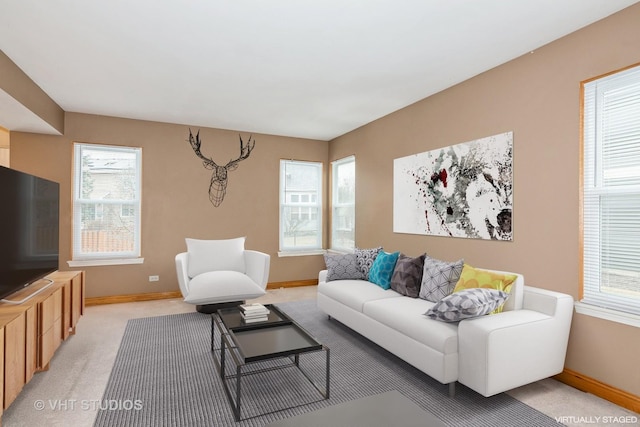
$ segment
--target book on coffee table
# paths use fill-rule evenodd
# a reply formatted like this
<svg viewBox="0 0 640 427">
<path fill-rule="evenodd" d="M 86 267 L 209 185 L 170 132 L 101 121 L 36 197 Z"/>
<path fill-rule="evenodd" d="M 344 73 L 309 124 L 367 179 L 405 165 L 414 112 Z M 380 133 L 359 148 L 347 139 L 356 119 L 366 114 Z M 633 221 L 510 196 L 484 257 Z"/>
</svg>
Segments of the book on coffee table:
<svg viewBox="0 0 640 427">
<path fill-rule="evenodd" d="M 245 318 L 243 317 L 244 324 L 245 323 L 251 323 L 264 322 L 268 320 L 268 316 L 264 315 L 266 316 L 253 317 Z"/>
<path fill-rule="evenodd" d="M 265 314 L 261 313 L 248 313 L 246 314 L 241 312 L 241 316 L 245 323 L 261 321 L 265 321 L 268 320 L 268 313 Z"/>
<path fill-rule="evenodd" d="M 267 317 L 270 312 L 268 308 L 261 304 L 255 303 L 253 304 L 243 304 L 239 306 L 240 310 L 240 315 L 241 313 L 243 319 L 247 320 L 248 319 L 255 319 L 259 318 L 267 321 Z"/>
<path fill-rule="evenodd" d="M 252 304 L 244 304 L 239 306 L 241 316 L 245 323 L 263 322 L 268 320 L 268 315 L 271 311 L 263 305 L 258 303 L 254 303 Z"/>
<path fill-rule="evenodd" d="M 270 313 L 269 309 L 263 305 L 258 303 L 254 303 L 252 304 L 243 304 L 239 306 L 240 311 L 243 315 L 247 316 L 256 315 L 261 315 L 265 316 Z"/>
</svg>

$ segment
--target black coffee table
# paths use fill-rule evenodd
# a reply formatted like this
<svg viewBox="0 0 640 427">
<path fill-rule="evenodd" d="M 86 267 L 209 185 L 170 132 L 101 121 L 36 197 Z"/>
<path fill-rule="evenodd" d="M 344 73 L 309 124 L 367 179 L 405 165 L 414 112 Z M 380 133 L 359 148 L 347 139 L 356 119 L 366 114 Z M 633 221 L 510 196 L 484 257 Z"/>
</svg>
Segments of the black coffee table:
<svg viewBox="0 0 640 427">
<path fill-rule="evenodd" d="M 256 364 L 262 361 L 280 358 L 289 358 L 292 363 L 251 371 L 251 374 L 286 368 L 293 366 L 297 367 L 325 399 L 329 399 L 330 375 L 330 350 L 315 339 L 305 330 L 274 305 L 265 305 L 270 311 L 268 319 L 262 322 L 245 323 L 238 308 L 228 308 L 219 310 L 212 315 L 211 338 L 211 348 L 213 353 L 215 365 L 218 370 L 227 396 L 237 421 L 241 420 L 241 384 L 243 376 L 243 370 L 247 365 Z M 324 389 L 319 386 L 300 365 L 300 355 L 324 350 L 326 354 L 326 372 Z M 236 373 L 227 375 L 226 371 L 227 356 L 231 356 L 236 368 Z M 228 384 L 229 380 L 236 380 L 235 398 Z M 220 348 L 215 348 L 216 330 L 220 333 Z M 220 357 L 216 357 L 219 351 Z"/>
</svg>

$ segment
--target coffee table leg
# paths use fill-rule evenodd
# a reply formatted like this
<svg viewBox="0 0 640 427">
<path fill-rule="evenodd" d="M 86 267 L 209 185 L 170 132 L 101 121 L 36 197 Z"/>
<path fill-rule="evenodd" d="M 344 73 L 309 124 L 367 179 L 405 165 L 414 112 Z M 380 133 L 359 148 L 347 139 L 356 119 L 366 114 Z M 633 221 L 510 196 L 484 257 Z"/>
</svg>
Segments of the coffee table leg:
<svg viewBox="0 0 640 427">
<path fill-rule="evenodd" d="M 211 351 L 214 351 L 215 331 L 215 325 L 214 316 L 212 313 L 211 318 Z"/>
<path fill-rule="evenodd" d="M 325 398 L 328 399 L 330 398 L 330 349 L 326 347 L 325 346 L 326 354 L 326 382 L 325 387 L 326 393 Z"/>
<path fill-rule="evenodd" d="M 220 374 L 221 378 L 224 383 L 225 380 L 225 364 L 226 366 L 225 359 L 225 352 L 226 354 L 225 342 L 224 337 L 221 336 L 221 358 L 220 365 L 221 363 Z"/>
<path fill-rule="evenodd" d="M 237 410 L 235 411 L 236 421 L 240 421 L 241 411 L 241 384 L 242 374 L 241 365 L 238 365 L 236 371 L 236 380 L 237 384 L 236 393 L 236 406 Z"/>
</svg>

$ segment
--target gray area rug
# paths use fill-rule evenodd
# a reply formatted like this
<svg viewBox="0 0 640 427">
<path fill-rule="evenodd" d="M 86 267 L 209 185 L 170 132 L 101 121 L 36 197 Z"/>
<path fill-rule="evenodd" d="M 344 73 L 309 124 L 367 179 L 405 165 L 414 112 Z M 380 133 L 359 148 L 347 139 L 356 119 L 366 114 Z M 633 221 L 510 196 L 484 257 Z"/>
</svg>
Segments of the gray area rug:
<svg viewBox="0 0 640 427">
<path fill-rule="evenodd" d="M 448 397 L 448 388 L 336 321 L 330 319 L 316 307 L 315 300 L 276 304 L 331 350 L 331 398 L 325 401 L 295 367 L 249 375 L 242 383 L 242 421 L 236 422 L 214 364 L 210 348 L 211 320 L 209 315 L 194 313 L 135 319 L 128 322 L 103 398 L 102 408 L 97 414 L 95 426 L 262 426 L 270 422 L 351 400 L 395 389 L 449 426 L 523 426 L 559 426 L 555 420 L 503 393 L 488 399 L 457 383 L 455 398 Z M 324 351 L 301 356 L 301 362 L 319 384 L 324 384 Z M 291 409 L 279 410 L 291 405 L 299 405 Z"/>
</svg>

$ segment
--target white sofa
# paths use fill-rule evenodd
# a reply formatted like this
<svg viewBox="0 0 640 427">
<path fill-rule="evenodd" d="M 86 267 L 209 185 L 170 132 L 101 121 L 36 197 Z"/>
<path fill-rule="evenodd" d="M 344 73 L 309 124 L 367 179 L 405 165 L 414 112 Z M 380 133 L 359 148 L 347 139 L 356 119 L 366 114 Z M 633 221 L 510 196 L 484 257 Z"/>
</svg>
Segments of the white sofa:
<svg viewBox="0 0 640 427">
<path fill-rule="evenodd" d="M 423 315 L 434 303 L 423 299 L 404 296 L 390 289 L 386 290 L 365 280 L 344 280 L 326 281 L 327 270 L 319 272 L 317 306 L 327 314 L 444 384 L 449 384 L 449 395 L 454 395 L 456 381 L 487 397 L 558 374 L 563 370 L 573 310 L 573 298 L 569 295 L 524 285 L 524 277 L 519 275 L 504 306 L 503 312 L 450 323 L 434 320 Z"/>
</svg>

